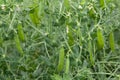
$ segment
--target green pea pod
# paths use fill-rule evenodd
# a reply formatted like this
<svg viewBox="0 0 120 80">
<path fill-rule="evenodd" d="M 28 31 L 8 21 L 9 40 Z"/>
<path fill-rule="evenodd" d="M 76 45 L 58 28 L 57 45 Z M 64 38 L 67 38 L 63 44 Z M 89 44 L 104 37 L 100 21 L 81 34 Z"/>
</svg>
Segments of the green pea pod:
<svg viewBox="0 0 120 80">
<path fill-rule="evenodd" d="M 94 8 L 92 8 L 88 11 L 90 12 L 88 13 L 90 17 L 91 18 L 95 19 L 96 17 L 96 13 Z"/>
<path fill-rule="evenodd" d="M 59 60 L 57 70 L 59 72 L 63 70 L 64 64 L 64 54 L 65 56 L 64 51 L 64 50 L 63 46 L 60 50 L 59 56 Z"/>
<path fill-rule="evenodd" d="M 101 50 L 104 46 L 104 39 L 102 31 L 99 29 L 97 31 L 97 39 L 98 49 Z"/>
<path fill-rule="evenodd" d="M 105 7 L 105 4 L 104 0 L 100 0 L 100 7 L 103 8 Z"/>
<path fill-rule="evenodd" d="M 17 30 L 18 28 L 18 35 L 21 41 L 25 41 L 25 38 L 22 26 L 22 23 L 18 23 Z"/>
<path fill-rule="evenodd" d="M 85 5 L 87 1 L 88 0 L 81 0 L 80 3 L 81 5 Z"/>
<path fill-rule="evenodd" d="M 39 13 L 38 15 L 39 11 L 39 7 L 36 7 L 35 9 L 34 16 L 37 16 L 35 17 L 36 21 L 36 24 L 40 23 L 39 22 Z"/>
<path fill-rule="evenodd" d="M 69 0 L 64 0 L 64 6 L 65 6 L 67 10 L 68 8 L 69 10 L 70 6 Z"/>
<path fill-rule="evenodd" d="M 68 28 L 69 28 L 68 37 L 68 43 L 71 47 L 74 43 L 74 39 L 72 29 L 69 25 Z"/>
<path fill-rule="evenodd" d="M 68 74 L 69 72 L 70 60 L 69 59 L 69 55 L 68 53 L 66 60 L 66 64 L 65 73 Z"/>
<path fill-rule="evenodd" d="M 93 51 L 92 47 L 93 49 L 92 45 L 91 40 L 89 40 L 88 45 L 88 50 L 90 57 L 90 61 L 93 66 L 94 64 L 94 60 L 93 55 Z"/>
<path fill-rule="evenodd" d="M 24 53 L 22 48 L 20 42 L 18 35 L 16 34 L 14 38 L 16 46 L 17 49 L 20 54 L 23 55 L 23 53 Z"/>
<path fill-rule="evenodd" d="M 114 35 L 112 31 L 109 35 L 109 45 L 112 51 L 114 52 L 115 48 Z"/>
<path fill-rule="evenodd" d="M 79 39 L 79 45 L 82 46 L 82 36 L 80 28 L 78 28 L 77 31 L 77 36 Z"/>
<path fill-rule="evenodd" d="M 72 33 L 68 33 L 68 42 L 71 47 L 74 43 L 74 41 Z"/>
<path fill-rule="evenodd" d="M 0 46 L 2 46 L 3 42 L 3 38 L 1 36 L 0 38 Z"/>
<path fill-rule="evenodd" d="M 28 14 L 30 15 L 30 20 L 31 18 L 32 23 L 36 24 L 36 21 L 33 13 Z"/>
<path fill-rule="evenodd" d="M 37 6 L 36 9 L 35 7 L 29 15 L 30 15 L 30 18 L 33 24 L 37 25 L 39 23 L 39 19 L 38 14 L 39 10 Z"/>
</svg>

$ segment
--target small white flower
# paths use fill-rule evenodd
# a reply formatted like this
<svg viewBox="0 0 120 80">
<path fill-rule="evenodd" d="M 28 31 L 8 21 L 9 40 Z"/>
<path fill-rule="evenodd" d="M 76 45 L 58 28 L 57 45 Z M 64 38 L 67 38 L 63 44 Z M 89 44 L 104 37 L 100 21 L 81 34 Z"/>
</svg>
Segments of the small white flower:
<svg viewBox="0 0 120 80">
<path fill-rule="evenodd" d="M 0 21 L 0 26 L 2 23 L 2 21 Z"/>
<path fill-rule="evenodd" d="M 76 23 L 77 21 L 77 26 L 80 26 L 80 23 L 77 19 Z"/>
<path fill-rule="evenodd" d="M 20 6 L 18 5 L 16 5 L 16 10 L 19 11 L 20 11 Z"/>
<path fill-rule="evenodd" d="M 2 10 L 5 10 L 6 5 L 2 4 L 1 7 Z"/>
<path fill-rule="evenodd" d="M 69 13 L 68 11 L 66 16 L 69 17 L 71 15 L 70 11 Z"/>
<path fill-rule="evenodd" d="M 2 55 L 4 59 L 6 56 L 5 54 Z"/>
<path fill-rule="evenodd" d="M 90 11 L 93 7 L 93 4 L 91 3 L 90 2 L 88 6 L 87 6 Z"/>
<path fill-rule="evenodd" d="M 80 5 L 77 7 L 80 9 L 84 8 Z"/>
<path fill-rule="evenodd" d="M 47 33 L 44 33 L 45 37 L 46 36 L 50 33 L 45 32 Z"/>
<path fill-rule="evenodd" d="M 66 30 L 66 32 L 69 33 L 69 27 L 67 25 Z"/>
</svg>

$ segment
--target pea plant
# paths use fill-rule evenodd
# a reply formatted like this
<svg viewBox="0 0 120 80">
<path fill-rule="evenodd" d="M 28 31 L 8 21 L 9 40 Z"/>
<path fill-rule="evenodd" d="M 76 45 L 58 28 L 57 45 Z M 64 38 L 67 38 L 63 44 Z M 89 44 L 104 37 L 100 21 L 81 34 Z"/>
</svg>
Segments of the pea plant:
<svg viewBox="0 0 120 80">
<path fill-rule="evenodd" d="M 0 80 L 119 80 L 120 78 L 120 20 L 120 9 L 119 0 L 1 0 L 0 3 Z"/>
</svg>

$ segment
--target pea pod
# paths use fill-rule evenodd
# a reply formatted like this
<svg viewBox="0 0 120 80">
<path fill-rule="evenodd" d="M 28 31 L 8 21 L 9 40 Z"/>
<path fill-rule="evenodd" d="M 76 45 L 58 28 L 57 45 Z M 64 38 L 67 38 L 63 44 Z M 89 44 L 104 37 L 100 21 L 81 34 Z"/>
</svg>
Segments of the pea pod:
<svg viewBox="0 0 120 80">
<path fill-rule="evenodd" d="M 18 51 L 22 56 L 23 54 L 24 53 L 22 48 L 20 42 L 19 38 L 17 34 L 16 33 L 14 38 L 16 46 L 16 47 Z"/>
<path fill-rule="evenodd" d="M 31 8 L 33 8 L 30 12 L 30 14 L 29 15 L 31 20 L 34 25 L 37 25 L 39 22 L 39 15 L 38 17 L 39 10 L 39 6 L 38 8 L 37 4 L 34 4 Z M 35 9 L 33 6 L 36 6 Z"/>
<path fill-rule="evenodd" d="M 112 51 L 114 52 L 115 48 L 114 35 L 112 31 L 109 35 L 109 45 Z"/>
<path fill-rule="evenodd" d="M 88 50 L 90 58 L 90 61 L 92 65 L 94 64 L 93 51 L 92 47 L 93 49 L 92 45 L 91 40 L 89 40 L 88 45 Z"/>
<path fill-rule="evenodd" d="M 22 23 L 18 23 L 17 30 L 18 28 L 18 35 L 21 41 L 25 41 L 25 38 L 22 26 Z"/>
<path fill-rule="evenodd" d="M 74 39 L 72 30 L 71 26 L 68 26 L 69 30 L 68 35 L 67 33 L 68 37 L 68 43 L 71 47 L 74 43 Z"/>
<path fill-rule="evenodd" d="M 65 6 L 67 10 L 68 8 L 69 10 L 70 6 L 69 0 L 64 0 L 64 6 Z"/>
<path fill-rule="evenodd" d="M 69 55 L 68 53 L 66 60 L 66 64 L 65 73 L 68 74 L 69 72 L 70 61 L 69 60 Z"/>
<path fill-rule="evenodd" d="M 79 45 L 82 46 L 82 36 L 80 28 L 78 28 L 77 32 L 77 36 L 79 40 Z"/>
<path fill-rule="evenodd" d="M 92 8 L 88 11 L 90 12 L 88 13 L 90 17 L 91 18 L 95 19 L 96 17 L 96 12 L 94 8 Z"/>
<path fill-rule="evenodd" d="M 64 48 L 62 47 L 61 47 L 59 55 L 59 60 L 57 70 L 59 72 L 63 70 L 64 64 L 64 54 L 65 56 L 64 52 Z"/>
<path fill-rule="evenodd" d="M 1 36 L 0 38 L 0 46 L 2 46 L 3 42 L 3 38 Z"/>
<path fill-rule="evenodd" d="M 98 28 L 97 33 L 97 39 L 98 49 L 101 50 L 104 46 L 104 39 L 103 34 L 100 28 L 99 30 Z"/>
<path fill-rule="evenodd" d="M 30 18 L 33 23 L 33 24 L 37 25 L 39 22 L 38 15 L 37 17 L 37 12 L 33 12 L 35 13 L 30 13 Z"/>
<path fill-rule="evenodd" d="M 100 7 L 103 8 L 105 7 L 105 3 L 104 0 L 99 0 L 100 2 Z"/>
</svg>

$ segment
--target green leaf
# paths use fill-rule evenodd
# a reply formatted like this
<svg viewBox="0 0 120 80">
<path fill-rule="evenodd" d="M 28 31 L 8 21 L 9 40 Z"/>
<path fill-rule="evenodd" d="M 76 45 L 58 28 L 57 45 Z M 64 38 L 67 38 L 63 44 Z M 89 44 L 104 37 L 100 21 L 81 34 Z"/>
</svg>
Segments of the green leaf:
<svg viewBox="0 0 120 80">
<path fill-rule="evenodd" d="M 55 75 L 51 76 L 52 80 L 63 80 L 61 76 L 57 74 L 53 74 Z"/>
<path fill-rule="evenodd" d="M 64 74 L 63 76 L 63 80 L 72 80 L 71 76 L 68 74 Z"/>
</svg>

